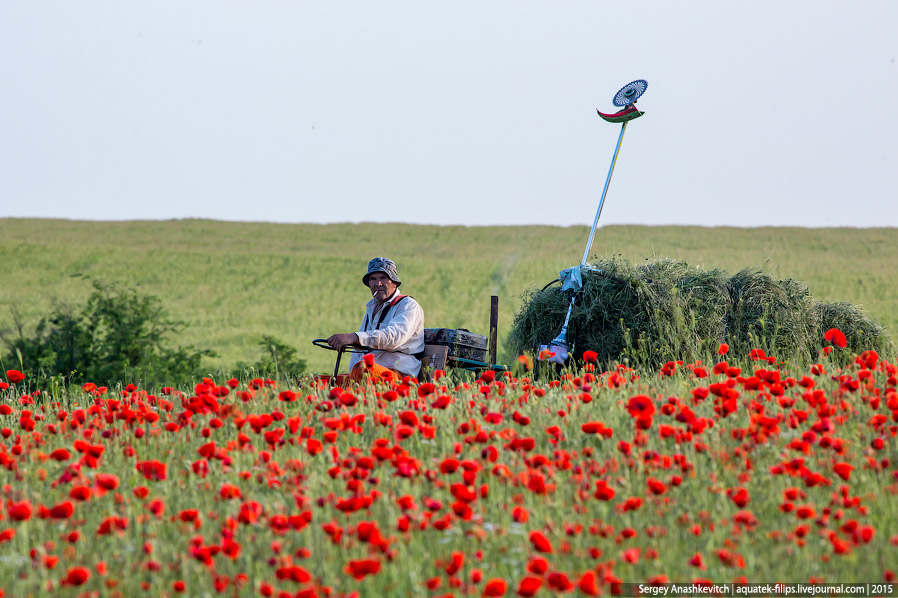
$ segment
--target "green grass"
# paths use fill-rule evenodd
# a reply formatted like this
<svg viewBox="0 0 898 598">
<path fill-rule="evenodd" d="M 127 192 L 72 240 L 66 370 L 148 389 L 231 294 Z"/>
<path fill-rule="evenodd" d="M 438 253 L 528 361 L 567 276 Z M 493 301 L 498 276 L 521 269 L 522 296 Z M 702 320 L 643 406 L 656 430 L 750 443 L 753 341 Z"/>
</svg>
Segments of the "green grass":
<svg viewBox="0 0 898 598">
<path fill-rule="evenodd" d="M 413 295 L 424 307 L 427 327 L 463 327 L 485 334 L 488 329 L 489 296 L 500 296 L 500 357 L 512 359 L 501 347 L 526 290 L 544 286 L 564 268 L 578 263 L 589 231 L 587 227 L 446 227 L 399 224 L 302 224 L 232 223 L 202 220 L 117 222 L 94 222 L 0 218 L 0 330 L 13 327 L 10 307 L 16 305 L 28 329 L 58 301 L 80 302 L 92 291 L 88 278 L 126 284 L 160 297 L 172 316 L 189 324 L 177 342 L 211 348 L 220 355 L 208 363 L 209 369 L 257 360 L 261 335 L 270 334 L 298 348 L 313 371 L 329 371 L 334 355 L 311 346 L 311 339 L 357 328 L 368 293 L 359 282 L 369 259 L 381 254 L 397 261 L 405 293 Z M 898 287 L 898 234 L 895 229 L 722 228 L 611 226 L 598 230 L 592 252 L 599 257 L 619 254 L 634 262 L 662 255 L 707 268 L 721 267 L 735 273 L 745 267 L 760 267 L 775 277 L 801 279 L 818 301 L 846 301 L 860 305 L 895 336 L 898 329 L 898 302 L 892 290 Z"/>
</svg>

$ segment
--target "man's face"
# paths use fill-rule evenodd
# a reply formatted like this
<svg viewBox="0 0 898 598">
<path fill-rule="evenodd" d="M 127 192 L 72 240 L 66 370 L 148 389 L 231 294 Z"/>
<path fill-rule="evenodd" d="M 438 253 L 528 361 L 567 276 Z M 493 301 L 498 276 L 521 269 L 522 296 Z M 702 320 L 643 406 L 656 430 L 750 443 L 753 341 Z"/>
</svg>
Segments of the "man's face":
<svg viewBox="0 0 898 598">
<path fill-rule="evenodd" d="M 374 272 L 368 278 L 368 285 L 375 300 L 381 303 L 385 302 L 395 291 L 398 286 L 384 272 Z"/>
</svg>

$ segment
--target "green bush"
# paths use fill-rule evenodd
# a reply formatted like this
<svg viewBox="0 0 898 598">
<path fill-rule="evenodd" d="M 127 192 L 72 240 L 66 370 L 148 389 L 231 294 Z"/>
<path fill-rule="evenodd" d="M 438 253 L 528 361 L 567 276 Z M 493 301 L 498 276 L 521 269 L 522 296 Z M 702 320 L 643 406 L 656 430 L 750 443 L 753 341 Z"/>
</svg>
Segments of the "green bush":
<svg viewBox="0 0 898 598">
<path fill-rule="evenodd" d="M 111 284 L 93 281 L 94 290 L 84 306 L 57 305 L 49 316 L 41 318 L 32 335 L 26 335 L 19 316 L 13 311 L 17 330 L 0 335 L 7 349 L 2 361 L 8 365 L 17 364 L 38 377 L 62 376 L 71 382 L 86 381 L 110 385 L 120 382 L 157 382 L 170 384 L 189 381 L 198 374 L 203 356 L 215 357 L 215 353 L 207 349 L 167 346 L 168 339 L 184 327 L 185 323 L 171 319 L 157 297 L 142 295 L 133 289 L 123 289 Z"/>
</svg>

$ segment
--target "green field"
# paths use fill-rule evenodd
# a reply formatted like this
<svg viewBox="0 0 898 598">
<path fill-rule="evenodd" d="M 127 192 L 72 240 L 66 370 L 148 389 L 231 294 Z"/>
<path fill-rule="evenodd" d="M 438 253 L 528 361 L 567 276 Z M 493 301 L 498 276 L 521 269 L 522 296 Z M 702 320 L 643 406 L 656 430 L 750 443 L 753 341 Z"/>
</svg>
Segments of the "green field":
<svg viewBox="0 0 898 598">
<path fill-rule="evenodd" d="M 11 306 L 16 306 L 28 329 L 57 302 L 79 302 L 91 292 L 91 279 L 124 284 L 161 298 L 172 316 L 189 324 L 177 342 L 216 350 L 219 357 L 208 362 L 209 370 L 258 359 L 261 335 L 270 334 L 299 349 L 313 371 L 328 371 L 334 355 L 311 346 L 311 339 L 358 328 L 363 305 L 370 296 L 360 281 L 369 258 L 380 255 L 394 259 L 405 282 L 401 290 L 415 297 L 425 309 L 428 327 L 463 327 L 486 334 L 490 294 L 500 296 L 500 357 L 514 358 L 502 352 L 502 342 L 526 292 L 550 282 L 561 269 L 578 263 L 589 231 L 586 226 L 564 228 L 543 226 L 487 227 L 427 226 L 400 224 L 299 224 L 235 223 L 201 220 L 116 222 L 95 222 L 0 218 L 0 329 L 12 328 Z M 806 283 L 817 300 L 859 303 L 894 336 L 898 328 L 898 229 L 725 228 L 610 226 L 598 230 L 592 252 L 598 256 L 619 254 L 633 262 L 654 257 L 669 257 L 707 268 L 721 267 L 733 272 L 748 267 L 761 268 L 778 278 L 795 278 Z"/>
</svg>

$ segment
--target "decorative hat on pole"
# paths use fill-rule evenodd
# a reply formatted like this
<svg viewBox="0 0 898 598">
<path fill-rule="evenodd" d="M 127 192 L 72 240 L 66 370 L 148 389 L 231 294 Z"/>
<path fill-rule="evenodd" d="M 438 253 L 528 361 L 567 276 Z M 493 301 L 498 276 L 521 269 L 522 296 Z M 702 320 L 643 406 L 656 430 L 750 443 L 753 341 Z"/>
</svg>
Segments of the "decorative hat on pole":
<svg viewBox="0 0 898 598">
<path fill-rule="evenodd" d="M 589 237 L 580 264 L 576 267 L 568 268 L 560 272 L 559 280 L 563 283 L 562 290 L 573 290 L 571 301 L 561 331 L 558 336 L 547 345 L 540 345 L 539 360 L 563 364 L 568 358 L 571 346 L 567 338 L 568 327 L 576 295 L 582 287 L 582 270 L 594 270 L 586 265 L 588 257 L 619 152 L 627 123 L 643 115 L 635 106 L 636 101 L 641 97 L 647 88 L 647 81 L 639 79 L 626 85 L 617 92 L 612 100 L 614 105 L 623 108 L 614 114 L 607 114 L 597 110 L 600 117 L 609 122 L 622 124 L 613 156 Z"/>
</svg>

